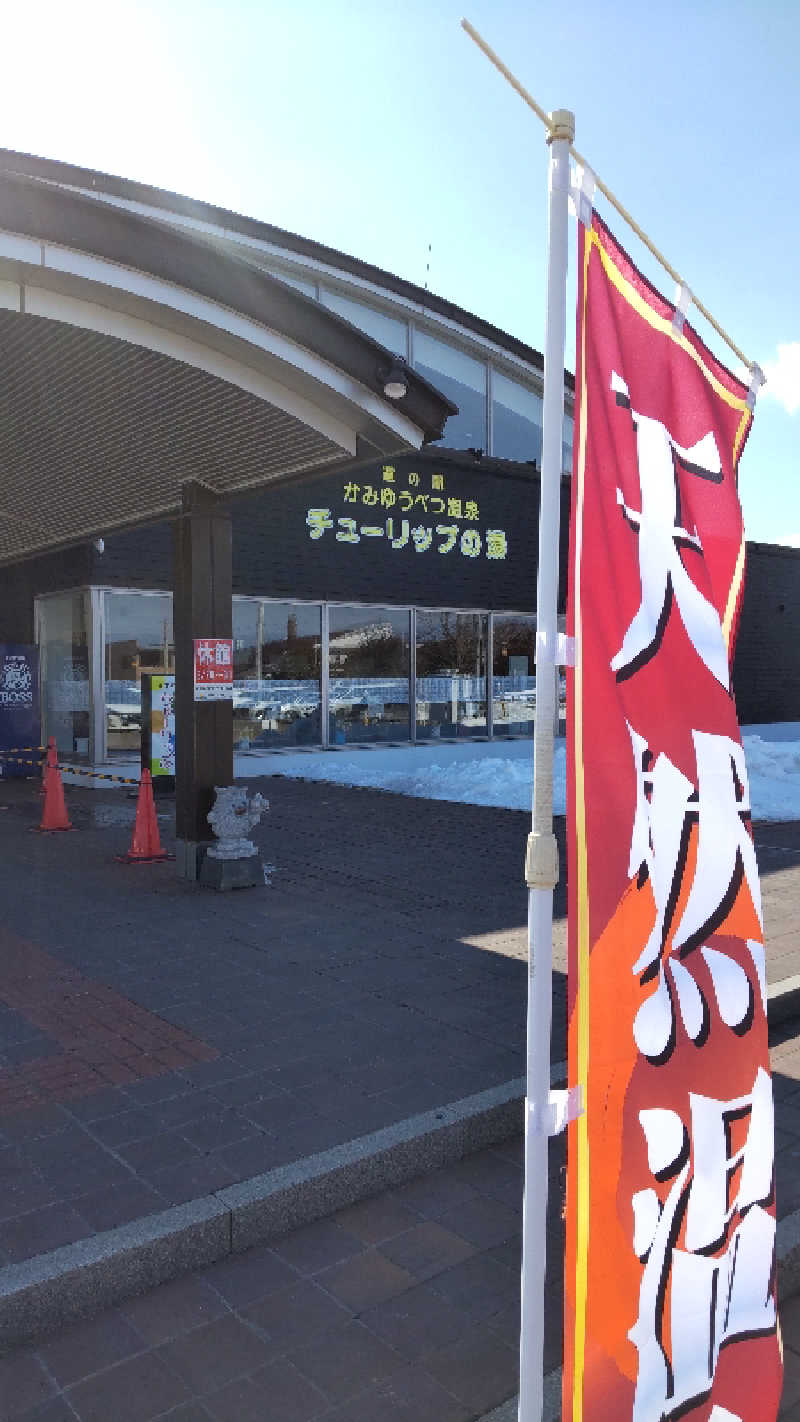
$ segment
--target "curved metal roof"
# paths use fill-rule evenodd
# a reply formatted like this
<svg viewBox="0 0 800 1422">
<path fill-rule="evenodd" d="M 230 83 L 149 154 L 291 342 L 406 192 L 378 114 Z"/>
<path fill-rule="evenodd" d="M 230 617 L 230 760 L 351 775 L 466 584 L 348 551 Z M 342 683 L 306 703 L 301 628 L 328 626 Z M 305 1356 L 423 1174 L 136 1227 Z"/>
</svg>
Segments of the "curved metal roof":
<svg viewBox="0 0 800 1422">
<path fill-rule="evenodd" d="M 425 308 L 426 312 L 457 324 L 481 339 L 500 347 L 539 370 L 543 369 L 543 356 L 539 351 L 480 317 L 448 300 L 374 265 L 330 247 L 260 220 L 144 183 L 54 160 L 30 156 L 0 148 L 0 172 L 22 172 L 54 183 L 162 211 L 194 224 L 223 229 L 228 236 L 255 239 L 336 269 L 342 273 L 370 283 Z M 571 389 L 572 376 L 564 372 Z"/>
<path fill-rule="evenodd" d="M 383 394 L 383 375 L 391 357 L 385 349 L 331 311 L 201 234 L 96 201 L 37 173 L 21 172 L 22 158 L 15 154 L 16 170 L 0 165 L 0 349 L 4 374 L 0 387 L 0 562 L 177 511 L 182 483 L 198 479 L 220 495 L 365 457 L 397 454 L 438 438 L 454 405 L 410 369 L 406 396 L 392 403 Z"/>
</svg>

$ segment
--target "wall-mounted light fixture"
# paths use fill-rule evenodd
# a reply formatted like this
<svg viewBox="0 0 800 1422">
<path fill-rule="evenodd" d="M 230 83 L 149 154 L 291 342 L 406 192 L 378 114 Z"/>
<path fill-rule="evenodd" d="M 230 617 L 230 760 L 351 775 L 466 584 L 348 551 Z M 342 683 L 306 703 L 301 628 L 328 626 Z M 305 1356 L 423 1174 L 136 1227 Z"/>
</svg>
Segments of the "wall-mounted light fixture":
<svg viewBox="0 0 800 1422">
<path fill-rule="evenodd" d="M 399 356 L 392 360 L 390 365 L 381 369 L 379 373 L 379 377 L 383 384 L 384 393 L 387 398 L 395 401 L 403 398 L 408 393 L 408 375 L 405 360 Z"/>
</svg>

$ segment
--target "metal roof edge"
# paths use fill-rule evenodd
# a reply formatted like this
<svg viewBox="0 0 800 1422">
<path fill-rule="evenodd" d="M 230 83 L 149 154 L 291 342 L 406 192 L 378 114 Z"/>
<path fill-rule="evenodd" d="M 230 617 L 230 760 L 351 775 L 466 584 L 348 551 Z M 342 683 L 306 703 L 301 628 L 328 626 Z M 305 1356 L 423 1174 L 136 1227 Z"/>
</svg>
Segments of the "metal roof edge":
<svg viewBox="0 0 800 1422">
<path fill-rule="evenodd" d="M 391 352 L 340 316 L 239 255 L 222 255 L 209 237 L 117 207 L 99 207 L 91 198 L 55 185 L 40 176 L 9 169 L 0 161 L 0 211 L 3 228 L 41 241 L 68 246 L 193 291 L 281 333 L 344 372 L 408 418 L 422 431 L 425 443 L 440 438 L 447 417 L 458 408 L 423 377 L 408 367 L 408 394 L 400 400 L 388 402 L 383 392 L 380 368 L 392 360 Z"/>
<path fill-rule="evenodd" d="M 50 182 L 83 187 L 125 200 L 145 203 L 193 220 L 214 224 L 241 235 L 284 246 L 287 250 L 336 267 L 344 273 L 381 285 L 388 291 L 426 307 L 433 313 L 458 323 L 476 335 L 497 345 L 541 370 L 544 366 L 542 353 L 483 318 L 407 280 L 363 260 L 263 221 L 196 199 L 148 184 L 57 160 L 0 148 L 0 170 L 44 179 Z M 565 370 L 567 388 L 574 391 L 574 376 Z"/>
</svg>

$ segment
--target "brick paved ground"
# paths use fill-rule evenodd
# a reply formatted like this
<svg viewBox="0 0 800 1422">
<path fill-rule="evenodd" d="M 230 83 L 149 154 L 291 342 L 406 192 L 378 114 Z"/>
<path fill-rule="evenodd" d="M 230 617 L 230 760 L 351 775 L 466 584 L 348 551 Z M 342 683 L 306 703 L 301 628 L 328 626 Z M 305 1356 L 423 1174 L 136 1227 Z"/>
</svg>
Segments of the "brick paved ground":
<svg viewBox="0 0 800 1422">
<path fill-rule="evenodd" d="M 140 1422 L 163 1415 L 175 1422 L 212 1418 L 222 1422 L 304 1422 L 317 1418 L 346 1422 L 466 1422 L 506 1399 L 515 1387 L 519 1320 L 520 1142 L 468 1160 L 297 1231 L 270 1247 L 261 1247 L 173 1283 L 0 1361 L 0 1415 L 24 1422 L 81 1418 L 85 1422 Z M 548 1368 L 558 1365 L 560 1344 L 556 1306 L 548 1337 Z"/>
<path fill-rule="evenodd" d="M 470 1422 L 509 1398 L 518 1388 L 519 1279 L 521 1211 L 521 1141 L 514 1141 L 412 1182 L 272 1242 L 164 1286 L 0 1359 L 0 1417 L 20 1422 L 244 1422 Z M 778 1182 L 780 1211 L 785 1214 L 800 1152 L 800 1048 L 788 1031 L 774 1053 L 779 1135 Z M 545 1359 L 547 1372 L 559 1365 L 561 1356 L 560 1213 L 563 1141 L 552 1147 Z M 800 1422 L 800 1296 L 781 1307 L 786 1362 L 783 1418 Z"/>
<path fill-rule="evenodd" d="M 528 819 L 523 814 L 275 779 L 259 783 L 273 804 L 257 836 L 266 861 L 276 866 L 272 887 L 222 896 L 178 882 L 171 865 L 121 866 L 112 860 L 129 842 L 135 803 L 119 791 L 67 790 L 77 834 L 43 837 L 23 832 L 40 817 L 35 785 L 17 781 L 0 784 L 0 881 L 2 962 L 18 966 L 0 984 L 0 1263 L 25 1257 L 184 1201 L 524 1073 L 526 897 L 520 874 Z M 800 971 L 791 920 L 800 874 L 800 826 L 760 828 L 771 976 Z M 553 1059 L 564 1058 L 564 886 L 557 896 Z M 170 842 L 170 808 L 159 806 L 164 842 Z"/>
<path fill-rule="evenodd" d="M 2 976 L 0 980 L 0 1037 L 6 1061 L 19 1063 L 0 1072 L 0 1115 L 88 1095 L 108 1086 L 122 1086 L 218 1057 L 219 1052 L 113 991 L 62 964 L 59 960 L 6 930 L 2 931 Z"/>
<path fill-rule="evenodd" d="M 275 864 L 274 887 L 221 896 L 177 882 L 172 865 L 119 866 L 112 859 L 129 841 L 135 803 L 117 791 L 67 790 L 77 834 L 43 837 L 20 832 L 37 820 L 41 806 L 33 786 L 18 782 L 0 786 L 0 800 L 11 808 L 0 816 L 0 956 L 22 963 L 17 983 L 0 984 L 0 1147 L 0 1264 L 189 1199 L 522 1074 L 523 1069 L 525 894 L 520 878 L 526 817 L 276 781 L 262 785 L 274 805 L 259 836 L 266 861 Z M 49 1072 L 53 1088 L 38 1106 L 20 1094 L 34 1087 L 43 1098 Z M 99 1077 L 114 1073 L 139 1077 L 102 1085 Z M 554 1054 L 564 1055 L 557 1029 Z"/>
<path fill-rule="evenodd" d="M 0 1260 L 18 1258 L 111 1226 L 523 1073 L 525 891 L 519 879 L 527 816 L 294 782 L 262 783 L 274 806 L 258 838 L 266 861 L 276 865 L 273 888 L 221 897 L 178 883 L 168 865 L 124 868 L 111 862 L 129 838 L 134 805 L 115 792 L 68 791 L 79 834 L 44 839 L 20 832 L 38 818 L 39 803 L 26 785 L 0 785 L 0 835 L 1 953 L 16 955 L 0 1015 L 0 1093 L 35 1064 L 58 1063 L 62 1088 L 41 1104 L 0 1114 Z M 42 1421 L 145 1422 L 153 1417 L 288 1421 L 319 1417 L 357 1422 L 444 1422 L 477 1417 L 516 1389 L 520 1172 L 519 1146 L 491 1151 L 154 1293 L 0 1361 L 0 1417 Z M 795 935 L 800 825 L 759 828 L 771 980 L 800 971 Z M 800 1046 L 790 1025 L 774 1037 L 779 1214 L 800 1208 Z M 786 1415 L 800 1422 L 800 1308 L 784 1309 L 787 1358 Z M 69 1070 L 125 1061 L 137 1050 L 137 1080 L 75 1093 Z M 557 902 L 555 1058 L 563 1057 L 563 889 Z M 555 1277 L 549 1285 L 547 1366 L 560 1357 L 560 1291 Z M 551 1259 L 560 1257 L 558 1146 L 554 1148 L 551 1193 Z M 157 1058 L 166 1047 L 215 1057 L 174 1068 Z M 90 1023 L 98 1024 L 98 1038 L 80 1057 Z"/>
</svg>

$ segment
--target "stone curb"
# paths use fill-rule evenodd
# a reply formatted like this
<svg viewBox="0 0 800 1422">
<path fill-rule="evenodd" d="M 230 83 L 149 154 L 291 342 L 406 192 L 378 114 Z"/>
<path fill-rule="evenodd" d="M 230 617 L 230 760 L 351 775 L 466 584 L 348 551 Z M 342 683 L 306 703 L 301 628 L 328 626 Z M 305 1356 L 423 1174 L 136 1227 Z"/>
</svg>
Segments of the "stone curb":
<svg viewBox="0 0 800 1422">
<path fill-rule="evenodd" d="M 0 1269 L 0 1352 L 120 1302 L 188 1272 L 271 1239 L 511 1137 L 522 1131 L 525 1079 L 520 1078 L 410 1119 L 190 1202 Z M 778 1223 L 778 1253 L 783 1297 L 800 1291 L 800 1210 Z M 783 1020 L 800 1012 L 800 979 L 774 985 L 770 998 L 770 1021 Z M 551 1087 L 565 1084 L 566 1062 L 551 1063 Z M 785 1014 L 776 1018 L 775 1003 L 783 1006 Z M 491 1422 L 506 1422 L 502 1414 Z"/>
<path fill-rule="evenodd" d="M 778 1287 L 779 1313 L 781 1304 L 800 1292 L 800 1209 L 778 1221 L 776 1233 L 776 1251 L 778 1270 Z M 543 1384 L 543 1406 L 541 1422 L 561 1422 L 561 1403 L 562 1369 L 558 1367 L 546 1375 Z M 517 1422 L 519 1396 L 515 1395 L 481 1418 L 478 1422 Z"/>
<path fill-rule="evenodd" d="M 0 1269 L 0 1350 L 4 1351 L 217 1260 L 280 1236 L 286 1232 L 521 1133 L 525 1082 L 520 1078 L 275 1170 L 208 1196 Z M 563 1062 L 550 1069 L 554 1081 L 563 1071 Z"/>
</svg>

